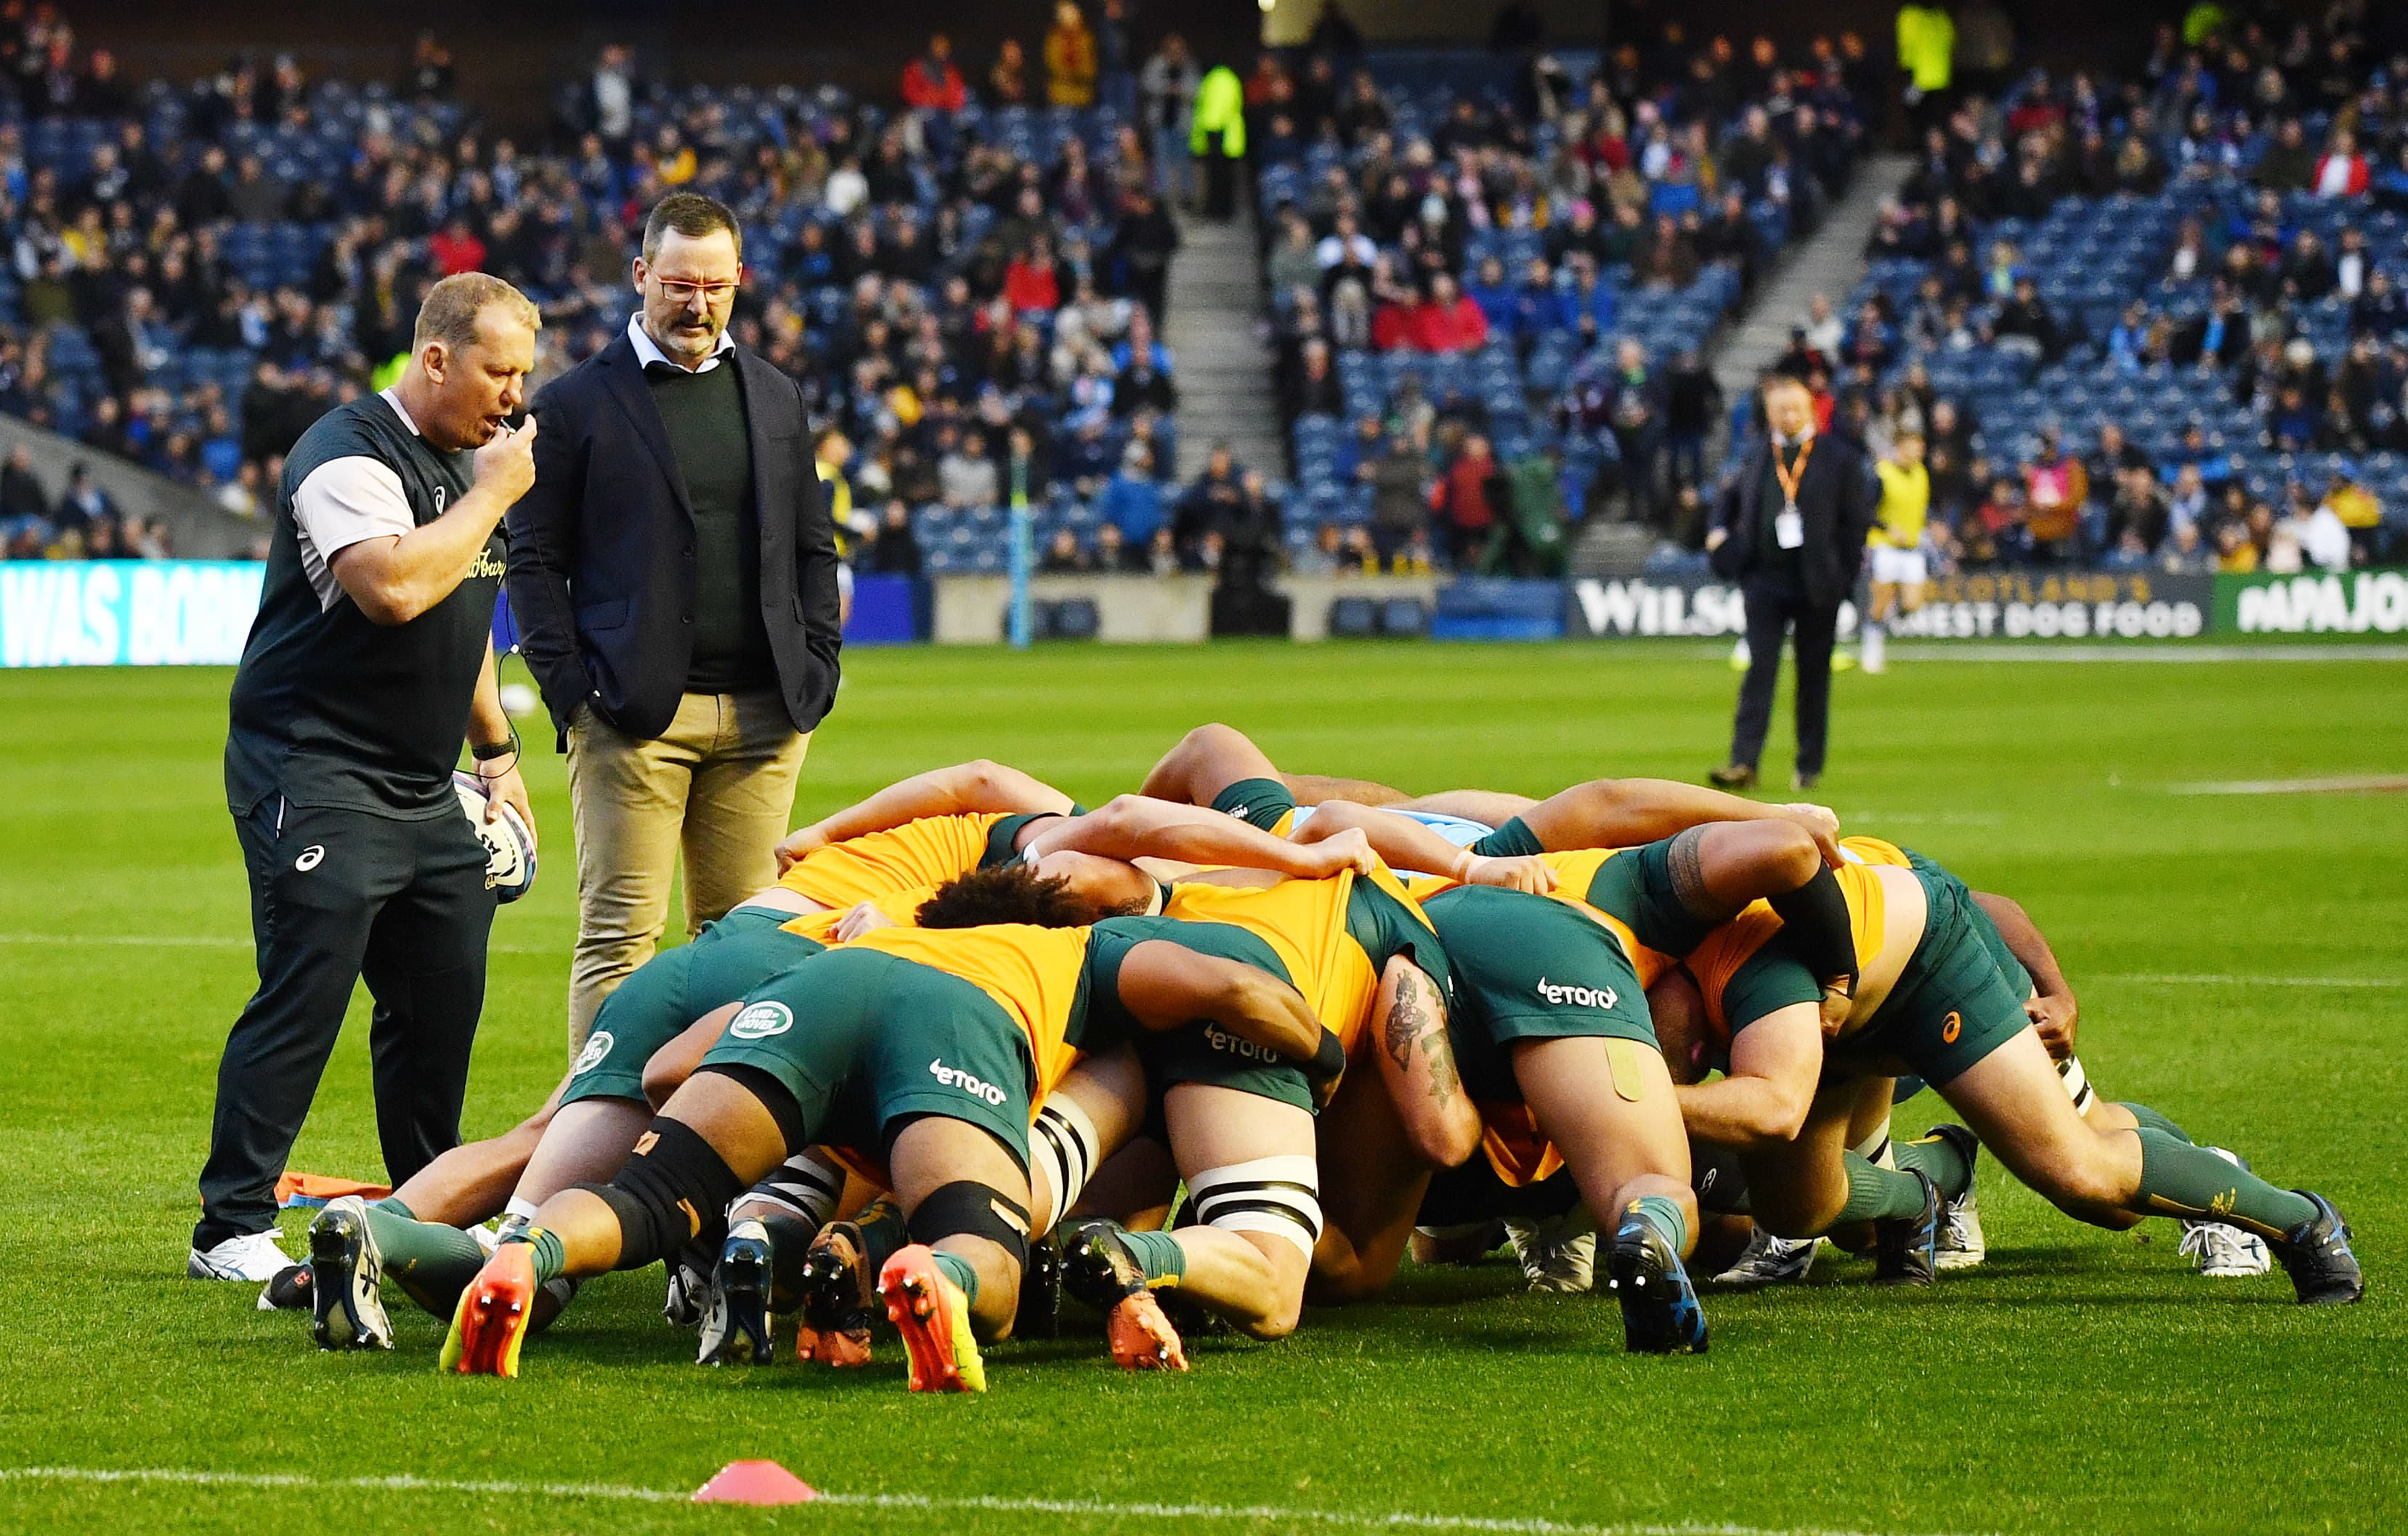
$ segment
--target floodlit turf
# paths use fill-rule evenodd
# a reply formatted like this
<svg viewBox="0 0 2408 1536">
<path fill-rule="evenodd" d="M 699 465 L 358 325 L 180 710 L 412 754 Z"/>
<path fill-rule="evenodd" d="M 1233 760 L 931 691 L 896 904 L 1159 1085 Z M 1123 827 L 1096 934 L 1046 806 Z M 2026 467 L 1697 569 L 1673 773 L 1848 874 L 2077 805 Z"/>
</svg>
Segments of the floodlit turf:
<svg viewBox="0 0 2408 1536">
<path fill-rule="evenodd" d="M 244 886 L 219 787 L 226 672 L 0 673 L 0 1053 L 12 1087 L 0 1124 L 0 1465 L 695 1487 L 730 1459 L 769 1457 L 832 1493 L 1272 1507 L 1252 1516 L 829 1506 L 760 1513 L 532 1493 L 0 1479 L 0 1529 L 229 1531 L 1342 1530 L 1310 1515 L 1912 1532 L 2401 1529 L 2408 1328 L 2408 795 L 2177 797 L 2168 785 L 2408 771 L 2408 663 L 2362 658 L 2191 665 L 1897 662 L 1889 677 L 1842 676 L 1828 800 L 1856 828 L 1904 841 L 2025 902 L 2054 937 L 2084 1000 L 2084 1054 L 2097 1083 L 2244 1151 L 2266 1175 L 2329 1192 L 2356 1223 L 2372 1296 L 2352 1310 L 2297 1309 L 2284 1278 L 2213 1283 L 2187 1274 L 2166 1222 L 2115 1236 L 2071 1224 L 1983 1164 L 1990 1265 L 1919 1294 L 1875 1293 L 1862 1261 L 1828 1263 L 1802 1290 L 1705 1300 L 1714 1341 L 1703 1359 L 1627 1358 L 1609 1300 L 1520 1296 L 1508 1268 L 1406 1272 L 1384 1304 L 1313 1313 L 1287 1344 L 1196 1341 L 1193 1375 L 1129 1380 L 1108 1368 L 1099 1338 L 996 1348 L 984 1400 L 910 1400 L 891 1335 L 861 1377 L 789 1367 L 707 1372 L 658 1316 L 659 1271 L 597 1282 L 509 1383 L 437 1377 L 441 1325 L 394 1298 L 400 1346 L 390 1357 L 320 1356 L 301 1317 L 253 1311 L 254 1287 L 181 1279 L 219 1045 L 251 983 Z M 1597 774 L 1694 776 L 1720 758 L 1734 678 L 1696 647 L 1225 647 L 1188 651 L 859 652 L 807 767 L 801 811 L 812 816 L 910 771 L 981 754 L 1025 766 L 1091 803 L 1128 787 L 1185 726 L 1218 717 L 1254 732 L 1283 763 L 1431 789 L 1472 785 L 1540 793 Z M 544 843 L 536 893 L 501 915 L 466 1129 L 495 1133 L 535 1106 L 559 1074 L 574 880 L 561 761 L 529 758 Z M 295 1166 L 376 1177 L 363 1007 L 336 1054 Z M 1928 1097 L 1900 1109 L 1909 1133 L 1943 1114 Z"/>
</svg>

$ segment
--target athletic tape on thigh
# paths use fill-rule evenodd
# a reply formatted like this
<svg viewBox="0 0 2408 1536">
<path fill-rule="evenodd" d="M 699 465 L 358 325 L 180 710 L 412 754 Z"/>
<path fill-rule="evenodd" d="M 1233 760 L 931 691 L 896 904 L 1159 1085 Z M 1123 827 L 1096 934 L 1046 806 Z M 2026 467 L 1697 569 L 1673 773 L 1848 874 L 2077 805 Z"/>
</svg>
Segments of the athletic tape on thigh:
<svg viewBox="0 0 2408 1536">
<path fill-rule="evenodd" d="M 814 1148 L 791 1157 L 739 1197 L 735 1205 L 767 1205 L 809 1223 L 814 1230 L 831 1219 L 839 1202 L 844 1186 L 844 1171 L 824 1154 Z"/>
<path fill-rule="evenodd" d="M 1076 1202 L 1097 1164 L 1101 1139 L 1090 1117 L 1074 1101 L 1059 1096 L 1048 1100 L 1038 1111 L 1028 1141 L 1032 1173 L 1041 1169 L 1053 1196 L 1052 1222 L 1058 1225 Z"/>
<path fill-rule="evenodd" d="M 920 1202 L 908 1219 L 909 1235 L 914 1243 L 932 1245 L 949 1236 L 968 1235 L 991 1241 L 1005 1248 L 1022 1269 L 1025 1269 L 1029 1247 L 1029 1213 L 1021 1203 L 991 1187 L 972 1180 L 956 1180 L 939 1187 Z"/>
<path fill-rule="evenodd" d="M 2097 1098 L 2096 1090 L 2088 1081 L 2084 1067 L 2077 1057 L 2070 1057 L 2057 1067 L 2060 1078 L 2078 1114 L 2085 1114 Z"/>
<path fill-rule="evenodd" d="M 1897 1171 L 1889 1122 L 1885 1117 L 1880 1127 L 1849 1149 L 1877 1166 L 1893 1171 Z"/>
<path fill-rule="evenodd" d="M 1186 1182 L 1199 1221 L 1226 1230 L 1260 1232 L 1283 1238 L 1298 1246 L 1309 1259 L 1323 1230 L 1316 1159 L 1308 1155 L 1288 1155 L 1261 1159 L 1202 1172 Z"/>
</svg>

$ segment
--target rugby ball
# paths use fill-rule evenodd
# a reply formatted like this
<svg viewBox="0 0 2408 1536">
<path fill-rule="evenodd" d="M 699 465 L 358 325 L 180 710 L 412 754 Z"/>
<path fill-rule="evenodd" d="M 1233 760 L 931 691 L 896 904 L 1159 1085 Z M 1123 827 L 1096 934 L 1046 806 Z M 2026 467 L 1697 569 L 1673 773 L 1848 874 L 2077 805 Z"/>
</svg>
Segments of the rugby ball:
<svg viewBox="0 0 2408 1536">
<path fill-rule="evenodd" d="M 488 796 L 476 775 L 455 771 L 454 783 L 463 814 L 487 849 L 486 884 L 504 904 L 520 899 L 532 888 L 537 873 L 536 843 L 529 828 L 515 808 L 504 803 L 499 817 L 487 821 Z"/>
</svg>

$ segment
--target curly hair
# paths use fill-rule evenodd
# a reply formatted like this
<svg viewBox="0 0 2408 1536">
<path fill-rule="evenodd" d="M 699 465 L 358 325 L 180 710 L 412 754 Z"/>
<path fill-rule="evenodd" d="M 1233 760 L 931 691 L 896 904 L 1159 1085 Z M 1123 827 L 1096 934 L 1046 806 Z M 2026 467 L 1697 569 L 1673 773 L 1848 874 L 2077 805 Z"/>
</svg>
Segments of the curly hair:
<svg viewBox="0 0 2408 1536">
<path fill-rule="evenodd" d="M 1066 876 L 1041 877 L 1030 864 L 1016 862 L 969 872 L 943 884 L 919 907 L 916 921 L 924 929 L 953 929 L 1012 923 L 1061 928 L 1085 926 L 1099 917 L 1092 902 L 1075 893 Z"/>
</svg>

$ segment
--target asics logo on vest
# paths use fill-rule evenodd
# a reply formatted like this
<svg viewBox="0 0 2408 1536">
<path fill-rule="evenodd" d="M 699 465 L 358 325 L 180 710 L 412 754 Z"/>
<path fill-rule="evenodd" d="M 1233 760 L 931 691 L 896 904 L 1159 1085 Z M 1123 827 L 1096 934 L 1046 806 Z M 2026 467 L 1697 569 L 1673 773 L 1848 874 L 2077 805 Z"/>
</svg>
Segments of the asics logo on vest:
<svg viewBox="0 0 2408 1536">
<path fill-rule="evenodd" d="M 1241 1038 L 1212 1025 L 1207 1025 L 1204 1033 L 1206 1044 L 1211 1050 L 1227 1052 L 1246 1059 L 1269 1062 L 1281 1060 L 1275 1053 L 1254 1042 Z"/>
<path fill-rule="evenodd" d="M 613 1035 L 609 1031 L 596 1031 L 591 1035 L 574 1062 L 572 1069 L 572 1074 L 587 1072 L 599 1065 L 609 1055 L 615 1043 Z"/>
<path fill-rule="evenodd" d="M 763 1002 L 747 1005 L 727 1025 L 726 1034 L 740 1040 L 757 1040 L 781 1034 L 793 1028 L 794 1015 L 785 1004 L 775 1002 Z"/>
<path fill-rule="evenodd" d="M 1574 1005 L 1608 1009 L 1613 1008 L 1618 1001 L 1618 994 L 1612 988 L 1590 988 L 1585 986 L 1551 983 L 1542 976 L 1536 984 L 1536 990 L 1542 1000 L 1552 1005 Z"/>
<path fill-rule="evenodd" d="M 967 1071 L 946 1066 L 939 1060 L 932 1060 L 928 1070 L 939 1084 L 962 1090 L 994 1106 L 1002 1105 L 1006 1096 L 1001 1088 L 984 1082 Z"/>
<path fill-rule="evenodd" d="M 294 870 L 305 873 L 315 869 L 322 861 L 325 852 L 323 845 L 312 845 L 304 849 L 294 860 Z"/>
</svg>

